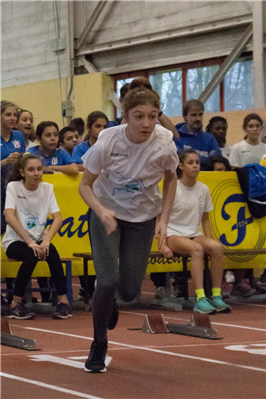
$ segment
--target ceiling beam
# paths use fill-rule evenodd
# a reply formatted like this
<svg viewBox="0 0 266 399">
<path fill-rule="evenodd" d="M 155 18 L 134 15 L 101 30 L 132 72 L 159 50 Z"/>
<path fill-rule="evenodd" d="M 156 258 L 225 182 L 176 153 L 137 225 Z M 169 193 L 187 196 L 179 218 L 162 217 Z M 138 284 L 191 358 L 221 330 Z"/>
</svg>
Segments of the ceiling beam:
<svg viewBox="0 0 266 399">
<path fill-rule="evenodd" d="M 177 38 L 191 35 L 208 33 L 212 31 L 249 24 L 252 20 L 252 14 L 247 12 L 246 12 L 241 15 L 223 19 L 219 17 L 210 21 L 198 24 L 192 24 L 185 27 L 173 29 L 162 32 L 157 32 L 146 35 L 142 35 L 123 39 L 110 42 L 87 45 L 83 47 L 79 46 L 76 53 L 77 56 L 97 53 L 110 50 L 115 50 L 129 47 L 144 44 Z"/>
<path fill-rule="evenodd" d="M 108 2 L 109 1 L 98 1 L 98 2 L 89 19 L 85 27 L 80 35 L 80 36 L 76 42 L 75 47 L 77 50 L 85 43 L 87 36 L 94 26 L 103 10 Z"/>
</svg>

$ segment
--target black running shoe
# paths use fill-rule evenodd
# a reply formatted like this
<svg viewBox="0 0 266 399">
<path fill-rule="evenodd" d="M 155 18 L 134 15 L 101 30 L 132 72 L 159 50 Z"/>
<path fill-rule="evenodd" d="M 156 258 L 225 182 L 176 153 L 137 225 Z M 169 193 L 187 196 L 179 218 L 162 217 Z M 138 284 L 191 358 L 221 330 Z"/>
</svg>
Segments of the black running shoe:
<svg viewBox="0 0 266 399">
<path fill-rule="evenodd" d="M 52 315 L 53 318 L 58 319 L 64 319 L 68 318 L 73 317 L 73 316 L 70 311 L 69 305 L 65 303 L 59 303 L 59 304 L 56 309 L 56 310 Z"/>
<path fill-rule="evenodd" d="M 105 365 L 105 360 L 107 352 L 107 342 L 97 342 L 93 341 L 90 349 L 90 353 L 83 370 L 89 373 L 103 373 L 107 372 L 107 369 Z"/>
<path fill-rule="evenodd" d="M 12 308 L 10 306 L 8 309 L 7 316 L 5 317 L 12 319 L 24 320 L 29 319 L 33 319 L 36 315 L 35 313 L 31 312 L 25 308 L 22 304 L 18 304 L 18 305 Z"/>
<path fill-rule="evenodd" d="M 117 303 L 115 298 L 114 297 L 113 304 L 113 308 L 111 316 L 108 324 L 108 328 L 109 330 L 113 330 L 116 326 L 118 321 L 119 316 L 119 312 Z"/>
</svg>

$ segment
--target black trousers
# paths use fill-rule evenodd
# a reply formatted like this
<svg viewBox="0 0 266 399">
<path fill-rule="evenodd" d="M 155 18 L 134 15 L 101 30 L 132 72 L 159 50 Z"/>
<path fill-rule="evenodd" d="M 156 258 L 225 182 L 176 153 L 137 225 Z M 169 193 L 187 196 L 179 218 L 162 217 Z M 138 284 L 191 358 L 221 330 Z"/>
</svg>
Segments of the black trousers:
<svg viewBox="0 0 266 399">
<path fill-rule="evenodd" d="M 17 275 L 16 280 L 14 291 L 15 296 L 23 297 L 26 287 L 29 281 L 37 263 L 38 263 L 38 257 L 35 256 L 33 251 L 25 242 L 17 241 L 10 244 L 7 249 L 6 254 L 8 258 L 15 259 L 22 262 Z M 66 294 L 67 290 L 66 283 L 66 278 L 64 275 L 62 264 L 58 253 L 56 249 L 53 244 L 50 244 L 49 249 L 49 256 L 45 259 L 48 264 L 58 295 L 62 295 Z"/>
</svg>

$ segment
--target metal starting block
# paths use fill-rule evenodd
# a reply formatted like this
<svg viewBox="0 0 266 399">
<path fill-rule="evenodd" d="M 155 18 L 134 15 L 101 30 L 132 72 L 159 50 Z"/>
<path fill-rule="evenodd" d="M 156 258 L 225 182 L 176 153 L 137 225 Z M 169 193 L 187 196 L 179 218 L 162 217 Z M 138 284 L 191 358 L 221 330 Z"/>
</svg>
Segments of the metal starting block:
<svg viewBox="0 0 266 399">
<path fill-rule="evenodd" d="M 150 316 L 146 315 L 142 329 L 143 332 L 150 333 L 165 333 L 169 332 L 171 333 L 197 337 L 209 339 L 223 339 L 217 336 L 217 331 L 211 327 L 211 323 L 208 314 L 198 314 L 192 315 L 189 323 L 185 325 L 169 323 L 165 321 L 163 315 L 160 315 L 154 315 Z"/>
<path fill-rule="evenodd" d="M 13 335 L 9 325 L 8 321 L 5 317 L 1 316 L 1 345 L 4 345 L 14 347 L 21 349 L 32 351 L 35 350 L 41 350 L 36 348 L 36 344 L 35 340 L 21 337 Z"/>
</svg>

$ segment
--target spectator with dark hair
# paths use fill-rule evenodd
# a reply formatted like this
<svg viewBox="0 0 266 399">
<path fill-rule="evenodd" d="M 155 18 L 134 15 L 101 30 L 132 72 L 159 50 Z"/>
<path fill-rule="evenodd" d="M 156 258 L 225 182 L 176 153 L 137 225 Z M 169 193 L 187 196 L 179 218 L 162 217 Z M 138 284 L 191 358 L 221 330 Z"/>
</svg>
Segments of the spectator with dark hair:
<svg viewBox="0 0 266 399">
<path fill-rule="evenodd" d="M 59 143 L 60 147 L 64 149 L 68 152 L 71 157 L 75 146 L 79 143 L 79 139 L 80 137 L 76 129 L 75 128 L 70 126 L 65 127 L 59 131 Z"/>
<path fill-rule="evenodd" d="M 200 159 L 201 170 L 205 170 L 207 161 L 209 156 L 222 155 L 222 154 L 217 142 L 212 134 L 204 132 L 202 129 L 202 124 L 204 112 L 204 106 L 202 102 L 198 100 L 192 99 L 193 100 L 186 101 L 183 105 L 183 117 L 186 122 L 175 125 L 181 138 L 174 140 L 177 148 L 178 152 L 183 149 L 190 148 L 196 150 L 199 155 Z"/>
<path fill-rule="evenodd" d="M 196 180 L 200 170 L 200 163 L 199 156 L 195 150 L 187 149 L 179 153 L 179 168 L 181 172 L 181 178 L 178 180 L 174 202 L 167 228 L 167 239 L 161 250 L 162 254 L 168 258 L 172 257 L 174 253 L 191 256 L 191 273 L 197 299 L 193 311 L 205 314 L 211 314 L 231 311 L 231 307 L 222 301 L 221 292 L 221 287 L 223 271 L 223 249 L 221 244 L 212 238 L 211 225 L 209 219 L 209 213 L 213 208 L 210 192 L 207 186 Z M 212 300 L 206 298 L 203 285 L 203 264 L 204 253 L 207 253 L 211 257 Z M 203 234 L 200 230 L 200 226 L 202 226 Z"/>
<path fill-rule="evenodd" d="M 88 115 L 87 119 L 87 123 L 86 127 L 88 132 L 86 136 L 84 141 L 80 143 L 74 148 L 72 156 L 80 171 L 84 171 L 83 163 L 81 157 L 97 142 L 99 133 L 108 127 L 108 118 L 103 112 L 99 111 L 94 111 Z"/>
<path fill-rule="evenodd" d="M 36 132 L 40 145 L 35 147 L 30 148 L 28 151 L 38 156 L 42 161 L 43 167 L 43 171 L 50 173 L 55 171 L 64 173 L 68 175 L 75 176 L 79 173 L 79 169 L 75 164 L 71 156 L 64 149 L 58 148 L 59 138 L 59 130 L 58 126 L 55 122 L 49 121 L 44 121 L 37 125 Z"/>
<path fill-rule="evenodd" d="M 222 152 L 222 155 L 228 159 L 230 155 L 231 151 L 231 147 L 226 144 L 226 136 L 228 127 L 227 120 L 224 118 L 220 116 L 216 116 L 212 118 L 211 118 L 205 130 L 210 133 L 214 136 Z"/>
<path fill-rule="evenodd" d="M 73 127 L 78 133 L 79 135 L 79 143 L 83 141 L 83 137 L 85 130 L 85 123 L 83 119 L 79 117 L 75 118 L 74 118 L 70 121 L 69 126 Z"/>
<path fill-rule="evenodd" d="M 7 223 L 7 229 L 2 241 L 2 246 L 8 258 L 15 259 L 22 262 L 17 275 L 12 302 L 8 310 L 8 318 L 17 319 L 28 319 L 32 318 L 36 315 L 29 311 L 23 306 L 22 301 L 25 290 L 34 269 L 39 260 L 46 260 L 49 266 L 59 297 L 59 303 L 56 310 L 53 314 L 53 318 L 64 319 L 72 316 L 69 306 L 66 294 L 67 290 L 66 281 L 59 255 L 55 247 L 51 244 L 51 240 L 58 231 L 62 223 L 60 211 L 54 195 L 53 186 L 42 181 L 43 169 L 41 160 L 34 154 L 26 153 L 19 156 L 8 178 L 7 192 L 5 204 L 5 215 Z M 45 232 L 45 227 L 48 213 L 52 214 L 53 222 L 51 225 L 50 230 Z"/>
<path fill-rule="evenodd" d="M 214 156 L 209 158 L 207 163 L 206 166 L 206 171 L 231 171 L 231 166 L 228 159 L 226 157 L 220 156 Z"/>
<path fill-rule="evenodd" d="M 255 113 L 251 113 L 244 118 L 243 125 L 243 129 L 246 134 L 246 139 L 233 145 L 230 157 L 230 162 L 232 166 L 241 168 L 251 164 L 259 164 L 262 156 L 266 153 L 266 145 L 260 141 L 263 127 L 263 122 L 260 116 Z M 246 297 L 252 296 L 257 293 L 257 289 L 253 288 L 252 285 L 253 276 L 248 269 L 239 269 L 235 274 L 235 283 L 231 294 Z M 266 278 L 266 271 L 265 276 Z"/>
</svg>

